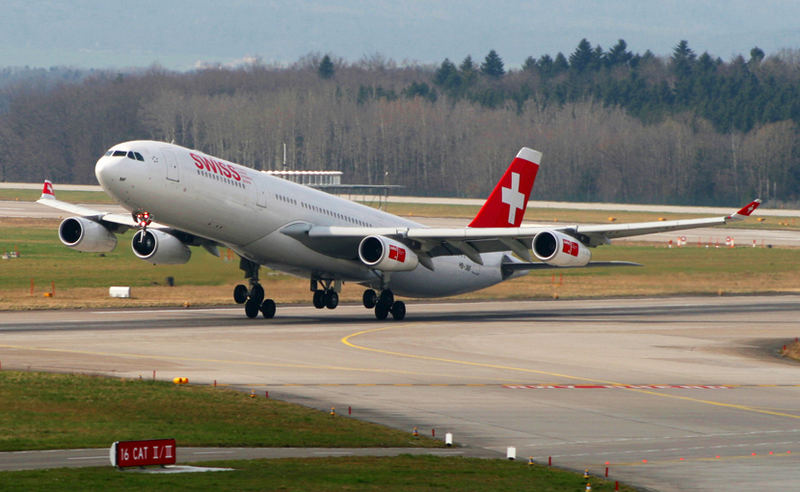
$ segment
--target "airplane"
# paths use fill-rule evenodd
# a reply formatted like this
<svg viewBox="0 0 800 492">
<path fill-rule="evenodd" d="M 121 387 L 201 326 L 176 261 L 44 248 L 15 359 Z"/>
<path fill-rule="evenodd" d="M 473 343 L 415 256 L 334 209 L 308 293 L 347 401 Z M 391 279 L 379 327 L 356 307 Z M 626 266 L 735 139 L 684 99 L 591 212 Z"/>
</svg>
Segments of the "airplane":
<svg viewBox="0 0 800 492">
<path fill-rule="evenodd" d="M 628 262 L 591 262 L 591 249 L 616 238 L 718 225 L 747 218 L 762 203 L 757 199 L 728 216 L 625 224 L 579 225 L 521 225 L 543 154 L 527 147 L 521 148 L 469 226 L 452 228 L 431 227 L 197 151 L 168 143 L 153 141 L 129 141 L 112 146 L 96 163 L 95 174 L 102 188 L 128 211 L 130 215 L 101 211 L 57 200 L 51 182 L 46 180 L 38 203 L 73 214 L 59 224 L 59 238 L 64 245 L 82 252 L 109 252 L 117 246 L 117 234 L 136 229 L 130 246 L 137 257 L 154 264 L 185 264 L 191 257 L 189 246 L 200 246 L 218 257 L 220 245 L 237 252 L 247 285 L 239 284 L 233 289 L 234 302 L 243 304 L 247 318 L 273 318 L 277 304 L 266 296 L 258 277 L 261 266 L 309 279 L 314 307 L 336 309 L 344 282 L 363 285 L 363 307 L 373 310 L 377 320 L 406 318 L 406 305 L 394 295 L 417 298 L 444 297 L 474 291 L 520 276 L 532 269 L 636 265 Z"/>
</svg>

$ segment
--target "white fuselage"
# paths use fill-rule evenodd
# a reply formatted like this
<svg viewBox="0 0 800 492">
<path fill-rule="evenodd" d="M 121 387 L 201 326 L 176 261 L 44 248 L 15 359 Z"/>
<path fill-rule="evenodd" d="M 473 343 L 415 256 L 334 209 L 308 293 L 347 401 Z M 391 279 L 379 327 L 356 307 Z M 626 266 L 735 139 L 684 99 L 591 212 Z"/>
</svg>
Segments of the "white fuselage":
<svg viewBox="0 0 800 492">
<path fill-rule="evenodd" d="M 152 141 L 133 141 L 117 145 L 97 162 L 96 175 L 104 190 L 130 211 L 148 211 L 156 222 L 226 245 L 243 257 L 274 269 L 300 276 L 350 281 L 373 287 L 380 287 L 380 276 L 357 259 L 357 253 L 353 250 L 353 259 L 338 259 L 310 249 L 297 240 L 280 232 L 281 228 L 299 222 L 316 225 L 371 228 L 382 227 L 424 227 L 419 224 L 339 197 L 172 144 Z M 453 295 L 485 288 L 504 280 L 500 265 L 511 253 L 482 254 L 483 266 L 463 256 L 441 256 L 433 258 L 433 272 L 419 264 L 413 271 L 391 273 L 388 286 L 397 294 L 413 297 L 432 297 Z M 129 152 L 138 153 L 144 160 L 128 157 Z"/>
</svg>

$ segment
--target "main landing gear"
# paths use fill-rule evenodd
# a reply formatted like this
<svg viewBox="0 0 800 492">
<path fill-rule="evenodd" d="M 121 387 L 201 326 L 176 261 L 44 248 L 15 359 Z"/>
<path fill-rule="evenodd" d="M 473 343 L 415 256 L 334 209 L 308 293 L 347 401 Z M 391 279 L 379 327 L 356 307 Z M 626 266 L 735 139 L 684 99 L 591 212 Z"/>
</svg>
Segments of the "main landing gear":
<svg viewBox="0 0 800 492">
<path fill-rule="evenodd" d="M 331 309 L 335 309 L 339 303 L 339 297 L 338 292 L 341 288 L 341 282 L 324 279 L 317 280 L 312 278 L 311 283 L 311 290 L 313 293 L 313 304 L 315 308 L 320 309 L 326 308 Z M 318 283 L 322 283 L 323 287 L 322 289 L 318 289 Z"/>
<path fill-rule="evenodd" d="M 249 281 L 249 288 L 241 284 L 237 285 L 234 289 L 233 295 L 234 299 L 237 304 L 244 304 L 246 314 L 248 318 L 256 318 L 260 311 L 266 320 L 274 317 L 276 310 L 276 303 L 271 299 L 265 299 L 265 292 L 258 280 L 258 271 L 260 267 L 258 264 L 242 258 L 240 262 L 240 268 L 245 272 L 245 276 Z"/>
<path fill-rule="evenodd" d="M 391 290 L 387 289 L 382 290 L 379 296 L 373 289 L 366 289 L 362 298 L 364 306 L 368 309 L 374 309 L 376 319 L 381 320 L 385 320 L 390 312 L 394 320 L 400 321 L 404 319 L 406 312 L 404 301 L 395 301 L 394 296 Z"/>
</svg>

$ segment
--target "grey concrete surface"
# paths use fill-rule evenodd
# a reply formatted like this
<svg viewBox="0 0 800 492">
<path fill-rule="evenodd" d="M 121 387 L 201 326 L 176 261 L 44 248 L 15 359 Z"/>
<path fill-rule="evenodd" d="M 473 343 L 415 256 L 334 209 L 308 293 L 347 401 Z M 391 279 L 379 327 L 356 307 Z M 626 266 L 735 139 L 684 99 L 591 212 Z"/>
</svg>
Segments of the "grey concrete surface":
<svg viewBox="0 0 800 492">
<path fill-rule="evenodd" d="M 191 383 L 225 385 L 326 410 L 352 408 L 355 417 L 403 429 L 454 433 L 455 441 L 477 452 L 504 456 L 507 446 L 516 446 L 518 458 L 533 456 L 535 460 L 599 474 L 609 465 L 611 478 L 658 490 L 790 490 L 800 479 L 800 365 L 777 358 L 776 349 L 800 335 L 800 296 L 731 297 L 443 303 L 408 302 L 408 316 L 404 322 L 376 322 L 365 308 L 346 304 L 334 311 L 279 306 L 275 320 L 246 320 L 240 308 L 72 311 L 0 313 L 0 362 L 3 368 L 97 373 L 123 377 L 150 377 L 155 369 L 158 378 L 188 377 Z"/>
</svg>

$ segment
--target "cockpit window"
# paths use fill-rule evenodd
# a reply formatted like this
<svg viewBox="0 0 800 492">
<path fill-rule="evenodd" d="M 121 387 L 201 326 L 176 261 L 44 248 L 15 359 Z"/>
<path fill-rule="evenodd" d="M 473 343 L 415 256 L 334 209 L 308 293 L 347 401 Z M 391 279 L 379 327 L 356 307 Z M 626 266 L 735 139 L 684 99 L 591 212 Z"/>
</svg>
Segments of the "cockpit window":
<svg viewBox="0 0 800 492">
<path fill-rule="evenodd" d="M 136 160 L 141 161 L 143 162 L 144 160 L 143 155 L 138 152 L 134 152 L 134 153 Z"/>
<path fill-rule="evenodd" d="M 105 156 L 111 156 L 113 152 L 112 150 L 108 150 L 104 155 Z"/>
<path fill-rule="evenodd" d="M 129 158 L 133 160 L 136 160 L 136 158 L 133 151 L 128 151 L 127 156 Z"/>
<path fill-rule="evenodd" d="M 119 157 L 126 156 L 127 153 L 125 151 L 119 150 L 115 150 L 112 155 L 116 157 Z"/>
</svg>

